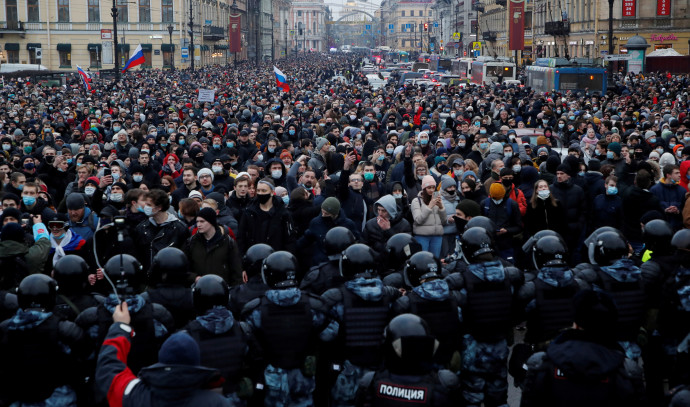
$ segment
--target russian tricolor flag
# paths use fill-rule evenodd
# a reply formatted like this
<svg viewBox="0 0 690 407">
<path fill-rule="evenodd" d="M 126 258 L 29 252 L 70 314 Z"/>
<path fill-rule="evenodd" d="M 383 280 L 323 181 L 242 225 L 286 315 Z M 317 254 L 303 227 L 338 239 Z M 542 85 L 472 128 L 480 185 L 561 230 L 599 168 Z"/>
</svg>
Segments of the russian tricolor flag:
<svg viewBox="0 0 690 407">
<path fill-rule="evenodd" d="M 141 45 L 138 45 L 134 52 L 129 59 L 125 65 L 122 70 L 123 74 L 127 70 L 136 66 L 143 64 L 145 60 L 143 52 Z"/>
<path fill-rule="evenodd" d="M 82 79 L 84 86 L 87 91 L 91 91 L 91 87 L 90 85 L 91 79 L 87 73 L 79 66 L 77 64 L 78 72 L 79 74 Z"/>
<path fill-rule="evenodd" d="M 285 92 L 290 92 L 290 89 L 288 84 L 287 83 L 287 79 L 285 75 L 275 66 L 274 67 L 274 71 L 276 79 L 277 85 L 280 88 Z"/>
</svg>

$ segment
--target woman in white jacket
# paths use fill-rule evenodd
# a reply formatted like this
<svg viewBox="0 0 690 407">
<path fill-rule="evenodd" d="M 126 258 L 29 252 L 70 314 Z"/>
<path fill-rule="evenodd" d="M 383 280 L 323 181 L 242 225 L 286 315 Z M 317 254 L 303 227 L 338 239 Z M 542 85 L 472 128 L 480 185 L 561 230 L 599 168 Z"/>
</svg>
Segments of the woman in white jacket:
<svg viewBox="0 0 690 407">
<path fill-rule="evenodd" d="M 436 182 L 432 176 L 428 175 L 422 179 L 422 189 L 417 196 L 411 201 L 411 209 L 414 222 L 413 225 L 413 233 L 416 239 L 422 246 L 422 250 L 431 252 L 438 258 L 440 255 L 444 230 L 443 228 L 447 223 L 447 219 L 444 206 L 439 193 L 435 191 L 436 187 Z"/>
</svg>

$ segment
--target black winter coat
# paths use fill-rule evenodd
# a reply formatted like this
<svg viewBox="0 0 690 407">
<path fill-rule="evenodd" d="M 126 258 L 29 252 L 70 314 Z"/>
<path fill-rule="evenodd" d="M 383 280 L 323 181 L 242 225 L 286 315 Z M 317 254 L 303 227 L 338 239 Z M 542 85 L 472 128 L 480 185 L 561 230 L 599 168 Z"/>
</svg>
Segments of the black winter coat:
<svg viewBox="0 0 690 407">
<path fill-rule="evenodd" d="M 237 241 L 240 247 L 241 253 L 245 253 L 248 248 L 257 243 L 263 243 L 267 244 L 277 251 L 282 250 L 293 251 L 295 246 L 294 237 L 294 232 L 291 219 L 282 199 L 272 196 L 273 206 L 268 212 L 263 211 L 260 207 L 259 201 L 255 200 L 250 203 L 240 221 L 239 234 Z"/>
</svg>

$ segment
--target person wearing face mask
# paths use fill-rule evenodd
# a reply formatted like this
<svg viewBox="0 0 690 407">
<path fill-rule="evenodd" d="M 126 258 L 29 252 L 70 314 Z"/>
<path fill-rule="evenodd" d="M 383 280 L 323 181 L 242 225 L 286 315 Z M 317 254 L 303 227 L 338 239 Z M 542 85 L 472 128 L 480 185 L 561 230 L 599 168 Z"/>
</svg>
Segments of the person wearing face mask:
<svg viewBox="0 0 690 407">
<path fill-rule="evenodd" d="M 579 248 L 584 238 L 584 232 L 586 229 L 587 209 L 588 209 L 584 190 L 579 185 L 575 184 L 572 178 L 576 176 L 577 170 L 566 162 L 557 166 L 556 173 L 556 179 L 551 188 L 551 192 L 554 196 L 563 206 L 566 214 L 567 224 L 566 233 L 560 233 L 565 239 L 572 257 L 569 262 L 575 263 L 579 260 L 580 252 Z"/>
<path fill-rule="evenodd" d="M 670 223 L 674 230 L 679 230 L 682 226 L 682 212 L 684 207 L 686 190 L 679 185 L 681 177 L 680 168 L 674 164 L 667 164 L 662 167 L 663 176 L 659 183 L 651 187 L 649 191 L 657 197 L 660 202 L 667 221 Z"/>
<path fill-rule="evenodd" d="M 519 189 L 515 187 L 515 174 L 511 168 L 501 168 L 499 175 L 500 175 L 499 180 L 506 190 L 506 198 L 510 198 L 518 204 L 520 211 L 521 216 L 525 216 L 527 209 L 527 204 L 526 199 L 523 192 Z"/>
<path fill-rule="evenodd" d="M 167 193 L 159 189 L 153 189 L 145 195 L 145 205 L 143 209 L 144 214 L 148 217 L 148 220 L 141 223 L 135 228 L 133 236 L 137 244 L 137 257 L 141 262 L 144 269 L 148 270 L 152 262 L 154 256 L 162 249 L 168 247 L 174 247 L 182 249 L 189 235 L 189 232 L 185 224 L 178 218 L 176 214 L 169 212 L 170 204 L 169 198 Z"/>
<path fill-rule="evenodd" d="M 621 157 L 621 152 L 622 148 L 619 142 L 611 142 L 606 147 L 606 159 L 600 165 L 610 165 L 614 166 L 616 175 L 620 177 L 619 182 L 623 188 L 632 185 L 631 168 L 631 159 L 626 160 Z"/>
<path fill-rule="evenodd" d="M 266 164 L 267 175 L 271 177 L 276 185 L 277 186 L 287 187 L 287 171 L 283 162 L 283 161 L 276 157 L 268 161 Z"/>
<path fill-rule="evenodd" d="M 321 214 L 320 206 L 314 204 L 314 199 L 310 192 L 303 186 L 298 186 L 289 194 L 287 203 L 284 202 L 291 216 L 295 236 L 302 237 L 309 225 L 310 221 Z M 277 187 L 276 190 L 277 190 L 283 187 Z"/>
<path fill-rule="evenodd" d="M 240 221 L 238 240 L 242 254 L 254 244 L 261 243 L 268 244 L 276 250 L 282 250 L 293 251 L 295 246 L 292 223 L 288 212 L 282 199 L 274 196 L 275 185 L 271 179 L 265 178 L 258 181 L 256 187 L 256 197 L 248 206 Z"/>
<path fill-rule="evenodd" d="M 62 258 L 70 254 L 84 257 L 86 240 L 68 225 L 67 216 L 63 214 L 56 214 L 48 220 L 48 227 L 50 231 L 50 236 L 51 248 L 49 254 L 49 259 L 53 259 L 46 262 L 44 269 L 49 275 L 52 270 L 54 265 Z"/>
<path fill-rule="evenodd" d="M 549 185 L 545 180 L 539 180 L 534 183 L 534 192 L 528 205 L 524 222 L 527 234 L 532 237 L 537 233 L 544 230 L 552 230 L 562 235 L 567 232 L 565 220 L 565 212 L 563 207 L 559 201 L 552 195 Z"/>
<path fill-rule="evenodd" d="M 621 230 L 623 226 L 623 200 L 619 193 L 618 184 L 618 180 L 616 176 L 608 176 L 605 181 L 605 192 L 595 197 L 592 206 L 592 212 L 593 216 L 590 219 L 590 226 L 589 230 L 593 231 L 601 227 L 608 226 Z"/>
<path fill-rule="evenodd" d="M 522 225 L 522 218 L 518 204 L 507 196 L 506 190 L 502 183 L 498 182 L 491 185 L 489 192 L 489 197 L 481 203 L 482 215 L 493 221 L 496 226 L 496 247 L 500 256 L 514 264 L 514 246 L 519 243 L 516 239 L 520 239 L 523 230 Z"/>
<path fill-rule="evenodd" d="M 440 255 L 440 258 L 444 258 L 455 250 L 455 238 L 457 234 L 454 215 L 456 211 L 455 208 L 460 201 L 460 197 L 457 193 L 457 185 L 456 180 L 448 176 L 444 176 L 441 182 L 440 195 L 443 206 L 445 209 L 445 215 L 447 219 L 447 223 L 443 228 L 443 238 Z"/>
</svg>

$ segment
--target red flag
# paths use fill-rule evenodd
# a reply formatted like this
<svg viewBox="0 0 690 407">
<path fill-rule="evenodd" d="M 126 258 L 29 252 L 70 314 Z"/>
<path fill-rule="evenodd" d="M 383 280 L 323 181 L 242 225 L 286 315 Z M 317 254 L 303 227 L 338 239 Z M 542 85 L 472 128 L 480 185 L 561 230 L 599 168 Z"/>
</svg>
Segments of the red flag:
<svg viewBox="0 0 690 407">
<path fill-rule="evenodd" d="M 524 50 L 524 0 L 510 0 L 509 5 L 509 37 L 510 35 L 509 46 L 509 50 Z"/>
<path fill-rule="evenodd" d="M 241 17 L 240 13 L 235 15 L 230 15 L 229 22 L 229 52 L 241 52 Z"/>
</svg>

